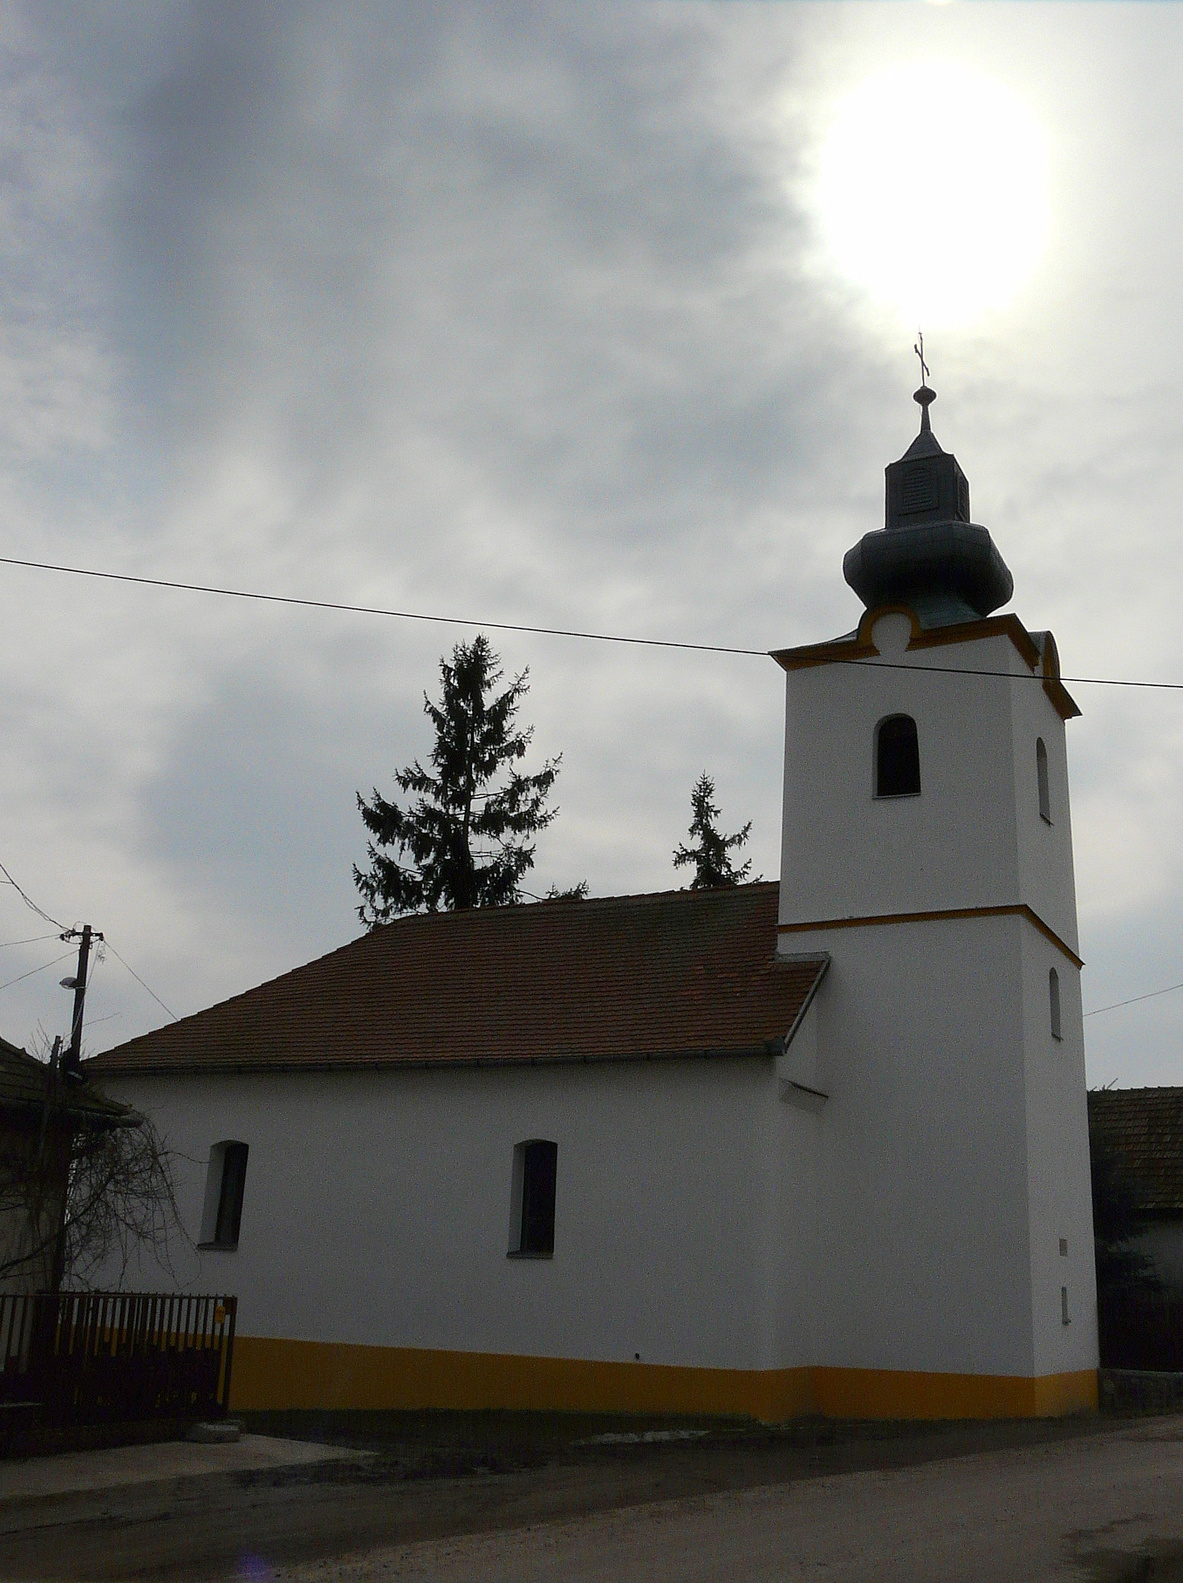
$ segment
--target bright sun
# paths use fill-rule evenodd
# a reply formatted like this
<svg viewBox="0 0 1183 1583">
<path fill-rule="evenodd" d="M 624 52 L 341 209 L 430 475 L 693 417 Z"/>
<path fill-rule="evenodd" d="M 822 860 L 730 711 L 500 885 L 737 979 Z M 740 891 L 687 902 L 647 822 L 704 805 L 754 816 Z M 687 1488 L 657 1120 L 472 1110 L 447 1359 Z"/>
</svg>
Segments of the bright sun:
<svg viewBox="0 0 1183 1583">
<path fill-rule="evenodd" d="M 840 105 L 820 162 L 818 200 L 830 247 L 842 271 L 879 301 L 894 308 L 912 325 L 957 327 L 1007 303 L 1036 266 L 1046 242 L 1049 209 L 1046 141 L 1037 120 L 1021 100 L 995 81 L 944 61 L 890 67 L 867 80 Z"/>
</svg>

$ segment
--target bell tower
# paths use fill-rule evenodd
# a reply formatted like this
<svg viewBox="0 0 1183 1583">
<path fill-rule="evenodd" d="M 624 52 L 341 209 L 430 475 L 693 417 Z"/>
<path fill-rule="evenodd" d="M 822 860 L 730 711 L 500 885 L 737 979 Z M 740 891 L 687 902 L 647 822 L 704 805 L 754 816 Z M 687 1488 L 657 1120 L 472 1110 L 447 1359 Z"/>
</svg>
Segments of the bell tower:
<svg viewBox="0 0 1183 1583">
<path fill-rule="evenodd" d="M 817 998 L 814 1087 L 824 1098 L 806 1122 L 816 1165 L 814 1350 L 821 1410 L 865 1415 L 868 1391 L 899 1416 L 983 1416 L 1066 1411 L 1096 1403 L 1097 1348 L 1084 1054 L 1065 724 L 1080 712 L 1062 684 L 1052 634 L 1028 630 L 1014 613 L 994 614 L 1012 596 L 1013 579 L 987 528 L 971 522 L 967 477 L 931 431 L 932 389 L 922 385 L 920 431 L 902 457 L 887 467 L 885 527 L 868 532 L 844 557 L 843 575 L 866 607 L 854 633 L 774 654 L 788 678 L 779 949 L 783 955 L 829 952 L 832 965 Z"/>
</svg>

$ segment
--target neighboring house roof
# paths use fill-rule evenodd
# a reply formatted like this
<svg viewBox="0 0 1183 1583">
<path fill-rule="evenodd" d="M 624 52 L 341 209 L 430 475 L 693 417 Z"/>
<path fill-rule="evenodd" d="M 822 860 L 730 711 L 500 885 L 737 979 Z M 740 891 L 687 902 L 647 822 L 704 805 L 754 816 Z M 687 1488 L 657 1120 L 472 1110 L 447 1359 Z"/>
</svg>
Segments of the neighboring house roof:
<svg viewBox="0 0 1183 1583">
<path fill-rule="evenodd" d="M 51 1075 L 49 1065 L 36 1059 L 23 1050 L 0 1037 L 0 1111 L 30 1113 L 40 1111 L 45 1105 Z M 138 1119 L 128 1106 L 107 1098 L 87 1085 L 67 1086 L 58 1084 L 53 1097 L 54 1107 L 81 1123 L 102 1126 L 118 1125 L 125 1120 Z"/>
<path fill-rule="evenodd" d="M 1134 1192 L 1138 1209 L 1150 1212 L 1183 1212 L 1183 1086 L 1131 1089 L 1104 1089 L 1089 1091 L 1088 1102 L 1090 1133 L 1103 1133 L 1123 1165 L 1125 1175 Z"/>
<path fill-rule="evenodd" d="M 829 963 L 823 955 L 781 962 L 775 959 L 778 885 L 763 883 L 732 888 L 579 901 L 571 900 L 404 917 L 372 931 L 332 953 L 221 1004 L 114 1048 L 87 1063 L 95 1073 L 285 1070 L 617 1060 L 635 1058 L 779 1053 Z"/>
</svg>

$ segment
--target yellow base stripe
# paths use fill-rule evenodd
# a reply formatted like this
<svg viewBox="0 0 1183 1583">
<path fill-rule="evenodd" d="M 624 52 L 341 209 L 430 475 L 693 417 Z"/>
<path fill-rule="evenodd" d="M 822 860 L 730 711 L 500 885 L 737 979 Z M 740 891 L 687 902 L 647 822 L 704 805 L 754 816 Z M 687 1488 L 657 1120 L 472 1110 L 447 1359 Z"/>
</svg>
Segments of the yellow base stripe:
<svg viewBox="0 0 1183 1583">
<path fill-rule="evenodd" d="M 812 1369 L 817 1412 L 829 1417 L 904 1419 L 967 1419 L 1043 1417 L 1096 1409 L 1098 1402 L 1097 1370 L 1033 1377 L 831 1368 Z"/>
<path fill-rule="evenodd" d="M 776 1370 L 722 1369 L 383 1347 L 239 1336 L 234 1343 L 231 1409 L 497 1409 L 747 1416 L 771 1422 L 818 1412 L 833 1417 L 919 1419 L 1053 1416 L 1097 1407 L 1096 1370 L 1032 1378 L 1023 1377 L 808 1367 Z"/>
</svg>

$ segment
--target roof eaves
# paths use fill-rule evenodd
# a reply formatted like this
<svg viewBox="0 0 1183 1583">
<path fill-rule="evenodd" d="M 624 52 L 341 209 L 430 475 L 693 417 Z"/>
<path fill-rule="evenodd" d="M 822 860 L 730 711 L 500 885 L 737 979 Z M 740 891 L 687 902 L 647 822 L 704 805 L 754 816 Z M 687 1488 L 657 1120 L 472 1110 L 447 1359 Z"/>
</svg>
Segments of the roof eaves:
<svg viewBox="0 0 1183 1583">
<path fill-rule="evenodd" d="M 336 1059 L 279 1058 L 213 1059 L 181 1067 L 169 1062 L 148 1060 L 123 1067 L 105 1066 L 105 1075 L 196 1077 L 208 1075 L 317 1073 L 351 1071 L 389 1071 L 620 1064 L 690 1060 L 710 1060 L 775 1057 L 783 1052 L 785 1042 L 782 1036 L 773 1036 L 756 1043 L 739 1046 L 677 1048 L 668 1050 L 615 1052 L 559 1052 L 543 1055 L 498 1056 L 474 1055 L 405 1058 L 354 1056 Z"/>
</svg>

